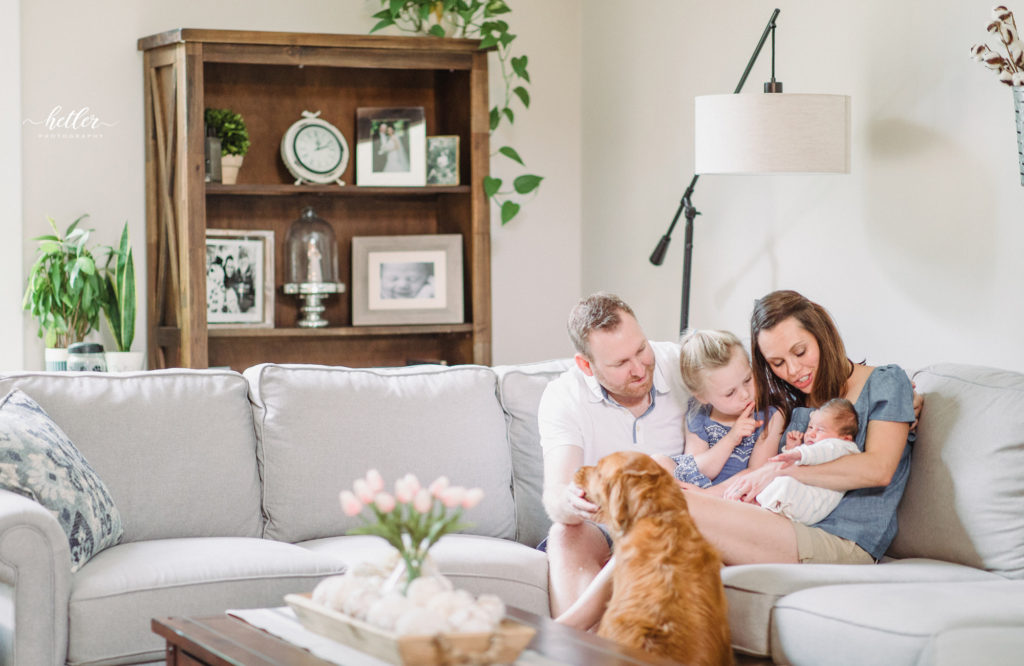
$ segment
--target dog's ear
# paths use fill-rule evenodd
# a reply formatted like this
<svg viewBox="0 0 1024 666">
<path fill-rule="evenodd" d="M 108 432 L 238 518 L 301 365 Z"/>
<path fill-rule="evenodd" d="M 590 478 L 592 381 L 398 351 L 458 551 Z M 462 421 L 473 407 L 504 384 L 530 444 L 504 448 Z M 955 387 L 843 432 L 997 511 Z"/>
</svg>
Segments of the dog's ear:
<svg viewBox="0 0 1024 666">
<path fill-rule="evenodd" d="M 622 533 L 628 532 L 633 522 L 649 513 L 651 508 L 650 494 L 657 484 L 661 469 L 644 466 L 629 465 L 621 468 L 608 482 L 608 511 L 612 524 L 618 527 Z"/>
</svg>

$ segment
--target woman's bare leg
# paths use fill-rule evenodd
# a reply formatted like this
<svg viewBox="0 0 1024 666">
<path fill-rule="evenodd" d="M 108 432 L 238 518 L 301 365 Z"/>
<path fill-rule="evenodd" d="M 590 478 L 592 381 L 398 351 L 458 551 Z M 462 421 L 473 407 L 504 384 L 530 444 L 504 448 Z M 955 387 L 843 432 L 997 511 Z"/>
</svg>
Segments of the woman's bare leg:
<svg viewBox="0 0 1024 666">
<path fill-rule="evenodd" d="M 687 492 L 686 497 L 690 514 L 702 534 L 718 551 L 726 565 L 760 563 L 798 563 L 796 533 L 790 519 L 754 505 L 732 500 L 728 500 L 701 493 Z"/>
</svg>

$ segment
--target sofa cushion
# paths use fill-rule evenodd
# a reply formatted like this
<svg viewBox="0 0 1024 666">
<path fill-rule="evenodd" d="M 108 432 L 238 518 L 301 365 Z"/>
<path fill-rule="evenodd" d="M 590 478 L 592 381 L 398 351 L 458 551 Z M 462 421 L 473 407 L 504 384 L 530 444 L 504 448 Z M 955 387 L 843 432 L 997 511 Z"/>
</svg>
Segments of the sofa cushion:
<svg viewBox="0 0 1024 666">
<path fill-rule="evenodd" d="M 267 518 L 265 537 L 293 542 L 339 535 L 360 524 L 361 518 L 343 515 L 337 495 L 372 468 L 378 469 L 389 484 L 411 471 L 425 484 L 444 474 L 455 485 L 483 488 L 484 501 L 463 515 L 472 533 L 511 539 L 515 534 L 511 463 L 503 416 L 496 394 L 496 375 L 488 368 L 475 366 L 356 369 L 323 366 L 263 364 L 247 369 L 258 435 L 258 455 L 263 481 L 263 508 Z"/>
<path fill-rule="evenodd" d="M 72 572 L 102 550 L 119 542 L 123 532 L 121 517 L 104 483 L 67 436 L 50 418 L 40 406 L 22 391 L 14 389 L 0 403 L 0 486 L 23 495 L 43 505 L 55 516 L 68 538 Z"/>
<path fill-rule="evenodd" d="M 781 564 L 764 564 L 729 566 L 721 570 L 728 603 L 729 620 L 734 648 L 744 653 L 761 656 L 769 656 L 771 648 L 770 644 L 772 611 L 779 600 L 795 592 L 813 587 L 870 583 L 909 582 L 990 581 L 1005 580 L 997 575 L 951 563 L 921 559 L 896 561 L 875 565 Z"/>
<path fill-rule="evenodd" d="M 962 666 L 966 664 L 983 664 L 987 666 L 1019 666 L 1024 650 L 1024 628 L 1017 626 L 989 626 L 952 627 L 941 631 L 930 637 L 917 662 L 917 666 Z"/>
<path fill-rule="evenodd" d="M 1014 578 L 1024 578 L 1024 399 L 1024 374 L 975 366 L 945 364 L 931 366 L 915 373 L 914 380 L 925 401 L 912 458 L 911 475 L 898 513 L 899 531 L 889 552 L 896 557 L 924 557 L 946 560 L 981 568 Z"/>
<path fill-rule="evenodd" d="M 836 655 L 856 655 L 856 662 L 864 664 L 917 664 L 934 636 L 946 630 L 972 626 L 1001 627 L 1009 636 L 1024 633 L 1024 581 L 1002 582 L 874 584 L 818 587 L 795 593 L 780 600 L 773 613 L 773 660 L 778 663 L 815 665 L 835 663 Z M 1018 640 L 1009 645 L 978 643 L 967 662 L 972 664 L 1020 663 L 1020 652 L 1001 652 L 1021 644 Z"/>
<path fill-rule="evenodd" d="M 150 630 L 150 619 L 172 616 L 201 617 L 222 614 L 226 609 L 282 606 L 284 594 L 310 592 L 324 576 L 344 573 L 344 564 L 336 558 L 312 552 L 293 545 L 259 538 L 207 537 L 147 541 L 119 545 L 105 551 L 88 563 L 74 578 L 69 603 L 69 625 L 68 664 L 137 663 L 165 658 L 164 641 Z"/>
<path fill-rule="evenodd" d="M 149 539 L 197 536 L 258 536 L 260 532 L 259 480 L 255 456 L 255 435 L 245 381 L 240 374 L 228 371 L 176 369 L 123 374 L 24 372 L 0 376 L 0 395 L 16 387 L 33 397 L 72 440 L 106 484 L 123 520 L 125 542 Z"/>
<path fill-rule="evenodd" d="M 545 553 L 524 545 L 503 539 L 463 534 L 450 534 L 441 538 L 429 552 L 430 559 L 443 575 L 449 578 L 457 589 L 464 589 L 476 595 L 486 593 L 495 594 L 507 604 L 547 617 L 549 613 L 547 586 L 548 567 Z M 298 544 L 308 549 L 344 560 L 350 567 L 363 562 L 379 564 L 397 556 L 397 552 L 380 537 L 355 535 L 314 540 Z"/>
<path fill-rule="evenodd" d="M 538 430 L 537 413 L 541 396 L 548 383 L 570 367 L 571 359 L 560 360 L 513 366 L 500 366 L 493 368 L 498 376 L 500 401 L 505 414 L 513 468 L 513 486 L 516 508 L 516 540 L 530 546 L 535 546 L 546 536 L 551 522 L 544 509 L 542 501 L 543 479 L 543 458 Z"/>
</svg>

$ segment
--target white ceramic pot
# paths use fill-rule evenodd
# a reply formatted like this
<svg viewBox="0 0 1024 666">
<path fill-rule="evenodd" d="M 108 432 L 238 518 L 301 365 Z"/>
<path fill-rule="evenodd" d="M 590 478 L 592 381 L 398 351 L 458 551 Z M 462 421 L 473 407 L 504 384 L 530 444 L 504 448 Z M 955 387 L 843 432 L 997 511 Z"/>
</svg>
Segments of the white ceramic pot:
<svg viewBox="0 0 1024 666">
<path fill-rule="evenodd" d="M 146 360 L 143 351 L 129 351 L 125 352 L 107 351 L 105 357 L 108 372 L 129 372 L 145 370 L 145 364 Z"/>
<path fill-rule="evenodd" d="M 48 371 L 67 371 L 67 364 L 68 352 L 67 348 L 46 348 L 44 353 L 45 369 Z"/>
<path fill-rule="evenodd" d="M 242 165 L 244 156 L 238 155 L 223 155 L 221 158 L 221 175 L 223 184 L 236 184 L 239 171 Z"/>
</svg>

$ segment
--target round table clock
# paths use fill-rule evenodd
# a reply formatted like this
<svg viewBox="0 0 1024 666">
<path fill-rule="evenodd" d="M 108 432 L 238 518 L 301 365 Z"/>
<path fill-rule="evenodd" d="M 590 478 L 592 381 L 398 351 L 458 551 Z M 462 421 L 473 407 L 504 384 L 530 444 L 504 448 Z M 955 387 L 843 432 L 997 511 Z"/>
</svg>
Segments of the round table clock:
<svg viewBox="0 0 1024 666">
<path fill-rule="evenodd" d="M 296 179 L 296 185 L 306 182 L 324 184 L 336 182 L 340 185 L 346 184 L 339 178 L 348 165 L 350 151 L 346 139 L 336 127 L 319 117 L 320 112 L 303 111 L 302 118 L 290 126 L 282 138 L 280 150 L 282 158 L 288 170 Z"/>
</svg>

